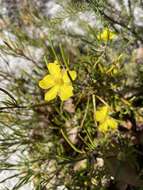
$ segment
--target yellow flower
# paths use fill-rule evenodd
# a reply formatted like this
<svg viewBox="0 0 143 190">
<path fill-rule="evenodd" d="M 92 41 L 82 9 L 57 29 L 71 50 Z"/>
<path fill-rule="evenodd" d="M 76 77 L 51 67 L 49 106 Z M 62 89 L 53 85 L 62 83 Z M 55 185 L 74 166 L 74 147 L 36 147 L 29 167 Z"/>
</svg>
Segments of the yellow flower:
<svg viewBox="0 0 143 190">
<path fill-rule="evenodd" d="M 97 39 L 100 40 L 106 41 L 114 39 L 116 36 L 116 34 L 108 29 L 109 28 L 105 28 L 101 33 L 97 35 Z"/>
<path fill-rule="evenodd" d="M 60 66 L 57 60 L 53 63 L 46 64 L 49 71 L 49 74 L 44 77 L 40 82 L 39 80 L 39 86 L 43 89 L 48 89 L 48 90 L 45 94 L 45 100 L 48 101 L 53 100 L 58 95 L 61 99 L 63 101 L 69 99 L 73 94 L 73 89 L 71 81 L 71 79 L 74 80 L 76 79 L 76 73 L 75 71 L 71 71 L 66 69 L 67 70 L 61 70 Z"/>
<path fill-rule="evenodd" d="M 109 111 L 110 111 L 108 106 L 102 106 L 104 107 L 100 107 L 98 111 L 96 111 L 95 116 L 96 121 L 99 122 L 99 126 L 98 127 L 99 131 L 105 133 L 110 130 L 114 130 L 117 129 L 118 124 L 116 120 L 110 116 L 109 115 Z"/>
</svg>

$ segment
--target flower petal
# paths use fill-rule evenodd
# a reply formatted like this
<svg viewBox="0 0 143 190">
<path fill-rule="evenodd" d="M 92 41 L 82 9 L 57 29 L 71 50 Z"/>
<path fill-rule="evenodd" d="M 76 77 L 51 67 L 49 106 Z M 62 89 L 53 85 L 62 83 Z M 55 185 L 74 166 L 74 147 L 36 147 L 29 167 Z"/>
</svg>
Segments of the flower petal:
<svg viewBox="0 0 143 190">
<path fill-rule="evenodd" d="M 107 122 L 104 122 L 98 126 L 98 130 L 103 133 L 106 133 L 108 130 L 108 126 Z"/>
<path fill-rule="evenodd" d="M 65 84 L 60 87 L 59 95 L 62 101 L 64 101 L 70 98 L 73 94 L 73 87 L 70 85 L 65 85 Z"/>
<path fill-rule="evenodd" d="M 72 78 L 72 80 L 75 80 L 77 75 L 76 72 L 77 71 L 71 71 L 73 70 L 69 71 L 65 70 L 67 71 L 64 71 L 63 77 L 63 81 L 66 83 L 70 83 Z M 71 77 L 71 79 L 69 78 Z M 70 77 L 69 76 L 70 74 Z"/>
<path fill-rule="evenodd" d="M 95 116 L 96 121 L 101 123 L 105 121 L 104 120 L 108 117 L 109 107 L 107 106 L 102 106 L 104 107 L 100 107 L 98 111 L 96 111 Z"/>
<path fill-rule="evenodd" d="M 46 75 L 43 79 L 39 81 L 39 85 L 42 89 L 46 89 L 50 88 L 54 85 L 54 81 L 52 76 L 50 75 Z"/>
<path fill-rule="evenodd" d="M 116 36 L 117 35 L 113 32 L 108 29 L 110 28 L 106 28 L 96 37 L 100 40 L 106 41 L 114 39 Z"/>
<path fill-rule="evenodd" d="M 104 122 L 100 124 L 98 128 L 100 132 L 105 133 L 108 131 L 114 130 L 117 129 L 118 124 L 116 120 L 115 119 L 111 117 L 107 117 L 105 121 Z"/>
<path fill-rule="evenodd" d="M 77 76 L 76 71 L 70 70 L 72 71 L 68 71 L 70 76 L 72 79 L 73 80 L 75 80 Z"/>
<path fill-rule="evenodd" d="M 56 60 L 54 63 L 51 63 L 47 64 L 48 69 L 50 74 L 56 77 L 57 78 L 61 77 L 61 71 L 60 66 Z"/>
<path fill-rule="evenodd" d="M 109 118 L 107 122 L 109 127 L 109 128 L 113 130 L 117 129 L 118 124 L 116 120 L 114 118 L 110 117 Z"/>
<path fill-rule="evenodd" d="M 53 87 L 49 90 L 49 91 L 45 93 L 45 100 L 47 101 L 54 100 L 52 99 L 56 98 L 57 95 L 59 90 L 59 86 L 57 85 Z"/>
</svg>

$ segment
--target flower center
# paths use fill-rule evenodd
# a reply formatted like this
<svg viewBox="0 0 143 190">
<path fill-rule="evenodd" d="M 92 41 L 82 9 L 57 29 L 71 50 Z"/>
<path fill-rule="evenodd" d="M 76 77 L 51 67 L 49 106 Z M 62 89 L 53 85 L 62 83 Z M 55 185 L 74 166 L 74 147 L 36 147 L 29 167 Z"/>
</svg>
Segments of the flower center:
<svg viewBox="0 0 143 190">
<path fill-rule="evenodd" d="M 61 86 L 62 84 L 63 86 L 64 82 L 62 78 L 56 78 L 55 81 L 56 84 Z"/>
</svg>

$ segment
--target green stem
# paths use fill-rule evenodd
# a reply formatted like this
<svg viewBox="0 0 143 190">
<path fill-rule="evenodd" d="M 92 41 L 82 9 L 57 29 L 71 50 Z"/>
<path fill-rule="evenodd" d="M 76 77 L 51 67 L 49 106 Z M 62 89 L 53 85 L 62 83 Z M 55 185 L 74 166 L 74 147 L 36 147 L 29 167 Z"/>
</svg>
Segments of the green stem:
<svg viewBox="0 0 143 190">
<path fill-rule="evenodd" d="M 86 152 L 81 151 L 74 146 L 68 138 L 64 132 L 62 128 L 61 131 L 61 132 L 63 136 L 66 141 L 71 147 L 73 149 L 75 149 L 73 150 L 81 154 L 84 154 Z"/>
</svg>

